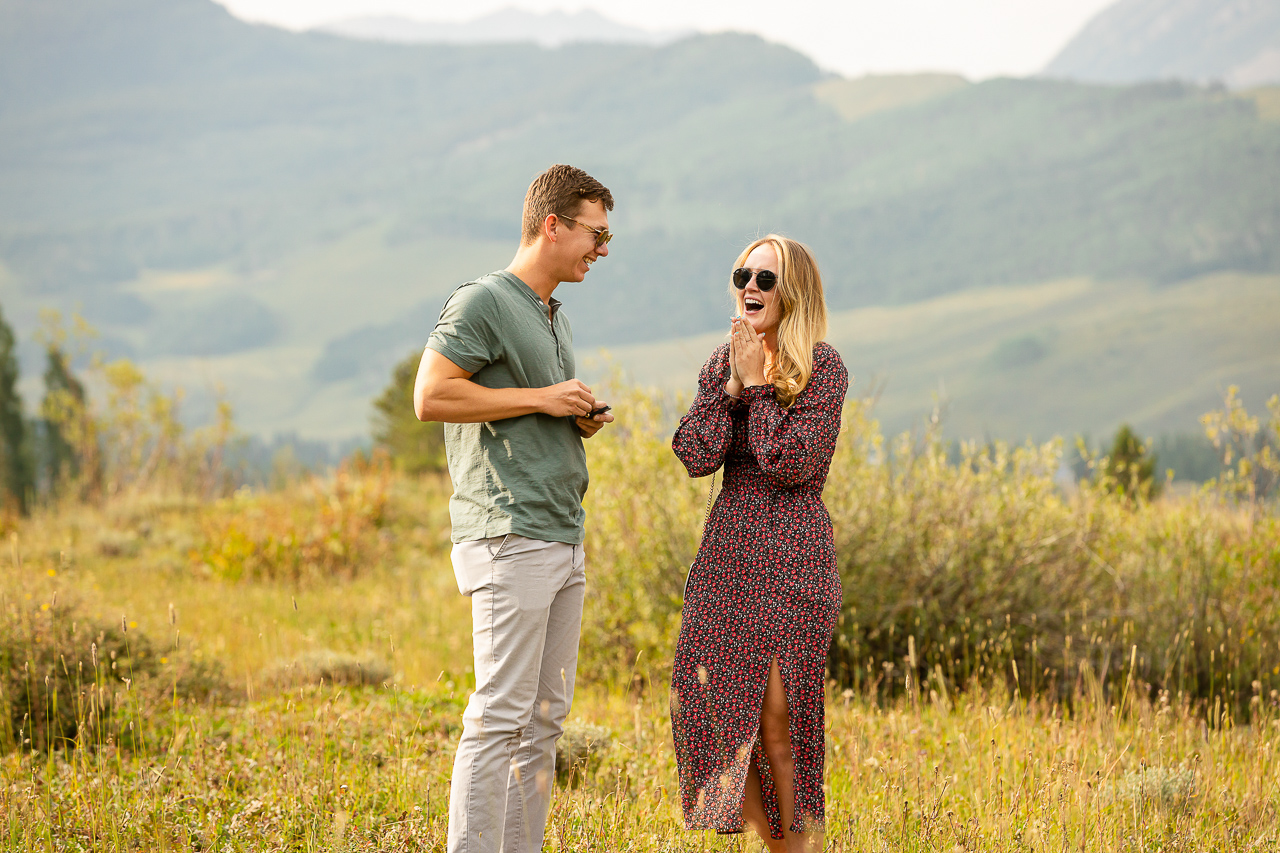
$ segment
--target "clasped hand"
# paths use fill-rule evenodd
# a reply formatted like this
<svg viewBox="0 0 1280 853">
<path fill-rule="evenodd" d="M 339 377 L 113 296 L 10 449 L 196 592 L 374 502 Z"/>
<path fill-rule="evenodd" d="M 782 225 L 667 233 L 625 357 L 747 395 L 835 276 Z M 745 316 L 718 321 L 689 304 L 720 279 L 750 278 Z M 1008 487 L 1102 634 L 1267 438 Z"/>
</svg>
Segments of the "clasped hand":
<svg viewBox="0 0 1280 853">
<path fill-rule="evenodd" d="M 583 438 L 590 438 L 606 424 L 614 421 L 614 416 L 607 412 L 592 416 L 588 414 L 593 410 L 605 406 L 604 402 L 596 399 L 592 393 L 590 388 L 579 380 L 575 379 L 545 388 L 547 399 L 541 410 L 548 414 L 559 417 L 572 416 Z"/>
<path fill-rule="evenodd" d="M 753 386 L 767 384 L 765 373 L 765 352 L 763 344 L 764 335 L 758 334 L 744 318 L 733 317 L 731 323 L 729 360 L 730 368 L 730 379 L 726 387 L 726 392 L 735 397 L 740 396 L 743 388 Z"/>
</svg>

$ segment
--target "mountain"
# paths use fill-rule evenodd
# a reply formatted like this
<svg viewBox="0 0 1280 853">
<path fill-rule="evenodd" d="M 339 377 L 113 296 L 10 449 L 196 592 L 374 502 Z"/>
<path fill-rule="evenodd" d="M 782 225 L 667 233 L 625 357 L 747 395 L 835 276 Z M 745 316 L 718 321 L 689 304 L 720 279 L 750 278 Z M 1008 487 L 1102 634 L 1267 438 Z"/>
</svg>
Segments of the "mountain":
<svg viewBox="0 0 1280 853">
<path fill-rule="evenodd" d="M 1096 15 L 1045 68 L 1045 75 L 1097 82 L 1118 83 L 1171 79 L 1201 82 L 1221 82 L 1236 89 L 1280 82 L 1280 3 L 1270 0 L 1121 0 Z"/>
<path fill-rule="evenodd" d="M 916 304 L 958 293 L 1084 277 L 1106 288 L 1137 280 L 1159 288 L 1222 271 L 1280 273 L 1280 110 L 1273 90 L 1237 94 L 1173 82 L 1117 88 L 1043 79 L 969 82 L 945 75 L 842 79 L 823 74 L 807 57 L 749 35 L 696 36 L 665 45 L 387 44 L 245 25 L 208 0 L 0 0 L 0 304 L 27 341 L 45 305 L 80 311 L 102 332 L 98 345 L 190 387 L 226 383 L 246 429 L 337 436 L 364 430 L 368 399 L 385 384 L 391 364 L 422 345 L 444 299 L 455 284 L 508 263 L 518 237 L 521 199 L 531 177 L 552 162 L 576 162 L 612 187 L 619 204 L 609 219 L 617 237 L 586 283 L 561 289 L 579 348 L 639 346 L 718 330 L 726 317 L 725 269 L 750 237 L 778 229 L 815 247 L 833 310 Z M 39 353 L 28 346 L 23 355 L 28 375 L 38 372 Z"/>
<path fill-rule="evenodd" d="M 434 22 L 384 16 L 350 18 L 316 27 L 316 31 L 356 39 L 402 43 L 492 43 L 531 42 L 550 49 L 575 42 L 616 42 L 661 45 L 693 34 L 689 31 L 656 31 L 620 24 L 591 9 L 584 9 L 571 13 L 557 10 L 541 14 L 508 7 L 473 20 L 462 22 Z"/>
</svg>

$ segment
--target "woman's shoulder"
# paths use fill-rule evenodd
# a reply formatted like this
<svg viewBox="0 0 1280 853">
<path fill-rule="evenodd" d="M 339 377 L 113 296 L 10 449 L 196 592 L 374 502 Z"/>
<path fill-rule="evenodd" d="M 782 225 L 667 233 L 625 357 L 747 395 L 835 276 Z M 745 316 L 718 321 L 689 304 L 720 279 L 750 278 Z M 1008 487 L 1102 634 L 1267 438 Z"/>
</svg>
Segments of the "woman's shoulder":
<svg viewBox="0 0 1280 853">
<path fill-rule="evenodd" d="M 814 344 L 813 353 L 813 362 L 815 371 L 821 366 L 824 368 L 844 370 L 844 364 L 838 351 L 830 344 L 825 341 L 820 341 Z"/>
</svg>

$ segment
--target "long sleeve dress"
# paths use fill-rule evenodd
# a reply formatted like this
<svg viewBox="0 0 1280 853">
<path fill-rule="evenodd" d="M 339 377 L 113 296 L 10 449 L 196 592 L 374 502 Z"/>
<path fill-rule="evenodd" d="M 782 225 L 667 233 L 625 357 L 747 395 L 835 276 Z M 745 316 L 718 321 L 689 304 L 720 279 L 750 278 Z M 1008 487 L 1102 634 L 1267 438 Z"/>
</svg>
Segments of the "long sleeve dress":
<svg viewBox="0 0 1280 853">
<path fill-rule="evenodd" d="M 811 380 L 789 408 L 779 407 L 771 385 L 747 387 L 737 401 L 723 391 L 729 376 L 727 343 L 716 350 L 701 371 L 697 397 L 673 437 L 673 449 L 692 477 L 707 476 L 723 465 L 723 486 L 708 519 L 698 555 L 690 570 L 672 676 L 671 711 L 686 828 L 741 832 L 744 787 L 750 761 L 757 764 L 773 838 L 783 837 L 776 792 L 758 736 L 764 693 L 772 660 L 776 657 L 787 694 L 795 769 L 794 832 L 820 830 L 824 824 L 824 678 L 827 653 L 842 599 L 830 520 L 821 498 L 836 443 L 849 376 L 836 350 L 825 342 L 816 344 Z"/>
</svg>

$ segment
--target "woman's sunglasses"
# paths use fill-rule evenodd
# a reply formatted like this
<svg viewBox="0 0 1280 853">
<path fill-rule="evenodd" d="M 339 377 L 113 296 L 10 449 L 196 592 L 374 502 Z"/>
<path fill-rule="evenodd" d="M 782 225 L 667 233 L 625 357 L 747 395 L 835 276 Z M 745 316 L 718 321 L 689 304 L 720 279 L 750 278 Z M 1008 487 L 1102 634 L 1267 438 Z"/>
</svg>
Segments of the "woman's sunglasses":
<svg viewBox="0 0 1280 853">
<path fill-rule="evenodd" d="M 732 283 L 739 290 L 745 289 L 754 274 L 758 289 L 763 292 L 771 291 L 777 283 L 777 275 L 773 271 L 765 270 L 753 271 L 744 267 L 735 270 L 732 275 Z"/>
</svg>

